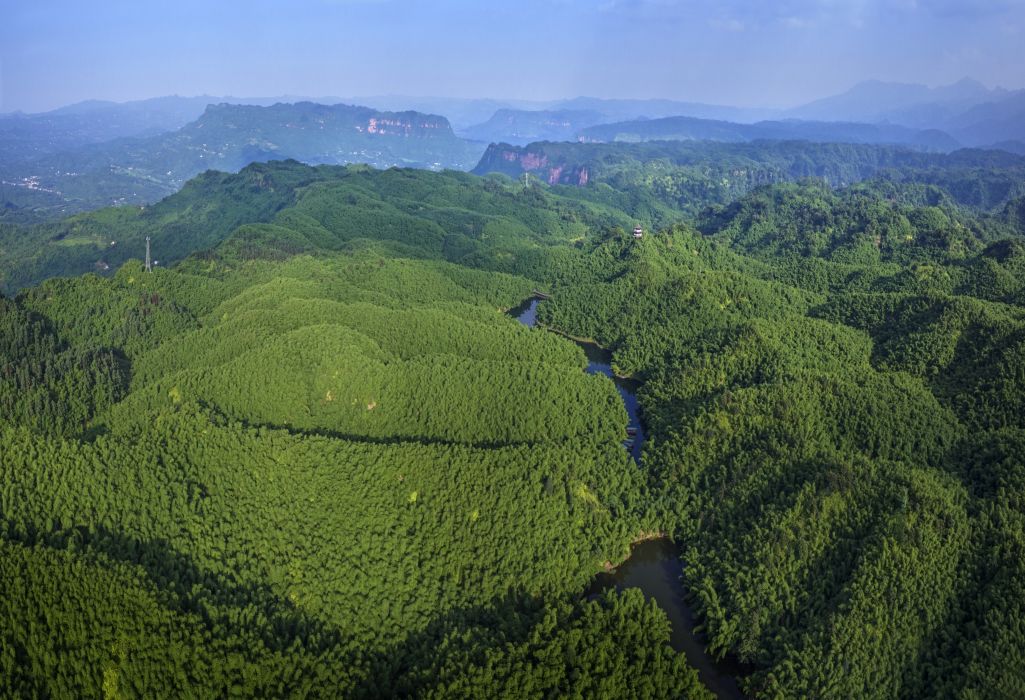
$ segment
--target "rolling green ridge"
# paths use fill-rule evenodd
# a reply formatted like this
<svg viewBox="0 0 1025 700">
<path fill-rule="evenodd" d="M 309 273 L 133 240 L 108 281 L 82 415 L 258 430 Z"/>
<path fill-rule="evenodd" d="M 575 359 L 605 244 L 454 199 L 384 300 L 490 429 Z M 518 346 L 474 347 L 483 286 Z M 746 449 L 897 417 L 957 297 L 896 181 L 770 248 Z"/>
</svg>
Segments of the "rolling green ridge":
<svg viewBox="0 0 1025 700">
<path fill-rule="evenodd" d="M 210 171 L 189 182 L 180 192 L 148 208 L 111 208 L 71 217 L 58 223 L 0 229 L 0 281 L 9 293 L 54 275 L 113 270 L 129 259 L 144 256 L 146 235 L 152 237 L 154 257 L 165 266 L 224 242 L 236 258 L 284 258 L 303 251 L 348 250 L 369 245 L 394 255 L 461 261 L 485 247 L 494 265 L 512 273 L 521 269 L 523 256 L 542 257 L 551 244 L 567 244 L 584 237 L 588 230 L 612 225 L 629 226 L 633 220 L 624 212 L 583 192 L 551 193 L 536 189 L 526 190 L 503 179 L 483 179 L 451 171 L 432 177 L 410 170 L 375 171 L 364 166 L 306 166 L 292 160 L 273 164 L 254 164 L 233 175 Z"/>
<path fill-rule="evenodd" d="M 680 544 L 687 589 L 712 656 L 733 655 L 754 669 L 740 684 L 753 697 L 981 698 L 1021 696 L 1025 443 L 1025 266 L 1018 160 L 980 152 L 938 157 L 880 148 L 747 144 L 729 152 L 756 165 L 736 188 L 681 185 L 683 175 L 716 180 L 724 145 L 598 146 L 586 186 L 527 184 L 503 176 L 267 163 L 231 175 L 209 172 L 147 209 L 107 209 L 39 227 L 8 227 L 0 240 L 0 268 L 9 298 L 0 299 L 0 585 L 3 589 L 0 676 L 9 693 L 22 696 L 709 697 L 693 669 L 670 647 L 666 615 L 635 591 L 582 597 L 593 574 L 628 557 L 631 541 L 661 531 Z M 610 348 L 616 372 L 637 378 L 647 440 L 640 468 L 622 447 L 628 416 L 611 380 L 584 372 L 584 353 L 558 334 L 522 327 L 504 313 L 539 289 L 550 296 L 537 307 L 539 324 Z M 146 274 L 138 257 L 148 235 L 162 264 Z M 81 275 L 99 259 L 113 269 Z M 677 188 L 653 184 L 659 171 Z"/>
<path fill-rule="evenodd" d="M 200 269 L 160 270 L 148 276 L 131 261 L 110 281 L 91 276 L 50 282 L 6 303 L 5 321 L 27 330 L 5 349 L 5 363 L 54 354 L 54 364 L 81 361 L 87 371 L 74 380 L 43 371 L 3 384 L 5 402 L 27 384 L 46 386 L 47 396 L 3 417 L 4 589 L 17 591 L 4 639 L 6 684 L 16 693 L 76 694 L 101 691 L 131 695 L 366 694 L 471 692 L 470 663 L 509 696 L 525 684 L 552 693 L 609 662 L 620 665 L 619 679 L 603 672 L 593 682 L 610 693 L 641 672 L 656 691 L 701 694 L 692 671 L 672 656 L 664 617 L 635 596 L 578 602 L 575 597 L 605 560 L 620 559 L 643 522 L 644 478 L 617 443 L 627 419 L 611 381 L 583 374 L 584 354 L 568 341 L 522 328 L 497 310 L 529 293 L 529 281 L 446 265 L 364 255 L 254 262 L 204 275 Z M 524 675 L 512 654 L 577 655 L 581 662 Z M 116 345 L 126 369 L 118 373 L 82 350 Z M 39 429 L 62 399 L 67 424 Z M 76 621 L 68 628 L 37 624 L 39 615 Z M 60 576 L 63 589 L 37 588 L 35 579 Z M 462 630 L 474 624 L 489 632 L 471 640 Z M 619 648 L 616 634 L 640 647 Z M 79 407 L 85 389 L 97 399 Z"/>
<path fill-rule="evenodd" d="M 620 205 L 628 208 L 635 198 L 649 198 L 678 211 L 696 216 L 708 204 L 726 204 L 761 186 L 814 178 L 835 187 L 848 187 L 864 180 L 881 180 L 898 193 L 922 190 L 951 197 L 959 205 L 987 211 L 1023 195 L 1024 158 L 1006 152 L 963 149 L 946 155 L 923 153 L 902 147 L 852 143 L 809 143 L 801 141 L 756 141 L 748 143 L 719 143 L 707 141 L 653 141 L 641 143 L 535 143 L 523 147 L 492 143 L 473 172 L 482 175 L 496 171 L 519 179 L 528 174 L 550 184 L 578 185 L 609 185 L 619 196 Z"/>
</svg>

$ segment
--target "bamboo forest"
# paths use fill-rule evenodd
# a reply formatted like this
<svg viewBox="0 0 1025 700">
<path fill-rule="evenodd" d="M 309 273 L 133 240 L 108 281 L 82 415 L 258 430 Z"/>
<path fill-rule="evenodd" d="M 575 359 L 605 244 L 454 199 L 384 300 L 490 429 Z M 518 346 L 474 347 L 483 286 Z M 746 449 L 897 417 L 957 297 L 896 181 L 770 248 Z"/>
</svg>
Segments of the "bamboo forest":
<svg viewBox="0 0 1025 700">
<path fill-rule="evenodd" d="M 509 171 L 501 153 L 486 155 L 478 173 L 274 161 L 250 164 L 235 174 L 207 171 L 156 204 L 104 208 L 54 220 L 0 222 L 0 695 L 29 698 L 418 697 L 431 698 L 1025 698 L 1025 157 L 978 151 L 925 155 L 887 145 L 640 144 L 541 144 L 549 159 L 589 173 L 588 183 L 550 183 Z M 655 540 L 674 566 L 670 585 L 691 618 L 675 619 L 641 587 L 593 584 L 631 565 L 631 552 Z M 683 632 L 699 650 L 686 655 L 674 641 Z M 729 691 L 714 686 L 715 669 L 729 677 Z M 591 371 L 600 350 L 608 371 Z"/>
</svg>

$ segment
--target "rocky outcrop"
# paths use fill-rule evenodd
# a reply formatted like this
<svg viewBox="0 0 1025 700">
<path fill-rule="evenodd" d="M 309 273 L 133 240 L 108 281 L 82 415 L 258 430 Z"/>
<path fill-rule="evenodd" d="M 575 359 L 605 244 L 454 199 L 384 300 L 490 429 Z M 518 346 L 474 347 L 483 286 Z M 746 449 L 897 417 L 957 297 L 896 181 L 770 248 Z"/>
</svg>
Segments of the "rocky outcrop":
<svg viewBox="0 0 1025 700">
<path fill-rule="evenodd" d="M 277 104 L 267 107 L 228 104 L 210 105 L 197 122 L 186 127 L 198 130 L 215 131 L 225 130 L 244 131 L 282 129 L 294 133 L 308 132 L 318 134 L 349 131 L 371 136 L 393 136 L 457 140 L 448 120 L 442 116 L 411 111 L 399 112 L 382 112 L 366 107 L 342 104 L 324 105 L 307 102 L 293 104 Z"/>
<path fill-rule="evenodd" d="M 479 174 L 498 172 L 517 178 L 522 177 L 525 172 L 536 176 L 550 185 L 563 185 L 584 186 L 590 181 L 590 173 L 586 165 L 570 162 L 556 156 L 550 156 L 544 149 L 544 144 L 533 144 L 523 147 L 506 144 L 491 144 L 473 172 Z"/>
</svg>

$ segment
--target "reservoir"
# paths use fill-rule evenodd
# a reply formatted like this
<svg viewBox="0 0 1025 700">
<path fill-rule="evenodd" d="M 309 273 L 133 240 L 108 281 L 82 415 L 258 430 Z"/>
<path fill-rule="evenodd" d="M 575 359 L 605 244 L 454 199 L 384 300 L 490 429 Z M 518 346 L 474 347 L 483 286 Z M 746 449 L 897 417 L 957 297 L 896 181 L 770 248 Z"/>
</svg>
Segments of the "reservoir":
<svg viewBox="0 0 1025 700">
<path fill-rule="evenodd" d="M 753 671 L 731 658 L 716 660 L 706 653 L 704 639 L 693 631 L 696 623 L 686 599 L 686 593 L 681 579 L 683 568 L 676 545 L 668 537 L 639 542 L 632 547 L 630 557 L 613 572 L 598 574 L 587 592 L 588 597 L 609 589 L 639 588 L 647 598 L 654 599 L 667 616 L 671 625 L 670 643 L 674 650 L 684 653 L 689 665 L 697 670 L 702 683 L 720 699 L 741 700 L 745 698 L 735 679 Z"/>
<path fill-rule="evenodd" d="M 654 599 L 666 614 L 671 624 L 671 645 L 676 651 L 684 653 L 690 666 L 696 669 L 702 682 L 720 699 L 744 700 L 736 679 L 753 670 L 732 659 L 716 660 L 706 653 L 704 640 L 694 632 L 695 622 L 681 579 L 683 568 L 676 545 L 669 539 L 664 537 L 639 542 L 632 547 L 630 557 L 612 572 L 598 573 L 585 595 L 589 597 L 610 589 L 639 588 L 647 598 Z M 613 380 L 626 407 L 629 418 L 627 441 L 623 444 L 640 466 L 644 435 L 636 394 L 640 382 L 614 376 L 611 353 L 595 344 L 573 340 L 584 350 L 588 361 L 587 372 L 604 374 Z M 539 299 L 532 297 L 508 313 L 530 328 L 536 327 L 536 312 Z"/>
<path fill-rule="evenodd" d="M 639 404 L 636 395 L 640 383 L 635 380 L 618 377 L 613 373 L 611 352 L 596 344 L 574 340 L 584 351 L 588 361 L 586 372 L 590 374 L 603 374 L 614 381 L 629 416 L 628 433 L 625 437 L 625 446 L 639 465 L 641 453 L 645 437 L 640 417 Z M 536 308 L 540 300 L 534 297 L 508 312 L 523 324 L 532 328 L 536 326 Z"/>
</svg>

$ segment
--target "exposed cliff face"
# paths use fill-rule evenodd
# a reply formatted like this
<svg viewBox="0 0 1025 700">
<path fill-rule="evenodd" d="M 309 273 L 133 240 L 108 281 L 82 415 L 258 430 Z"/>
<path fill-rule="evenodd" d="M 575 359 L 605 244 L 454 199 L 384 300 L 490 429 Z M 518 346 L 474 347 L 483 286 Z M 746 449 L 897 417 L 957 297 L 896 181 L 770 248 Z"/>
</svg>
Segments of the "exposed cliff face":
<svg viewBox="0 0 1025 700">
<path fill-rule="evenodd" d="M 5 170 L 0 179 L 23 182 L 35 207 L 40 196 L 47 197 L 47 206 L 70 212 L 112 204 L 140 204 L 159 200 L 177 190 L 185 181 L 209 169 L 234 172 L 253 162 L 293 159 L 310 164 L 366 163 L 379 168 L 397 166 L 418 168 L 468 170 L 478 162 L 486 145 L 458 138 L 445 117 L 417 112 L 384 112 L 366 107 L 347 105 L 322 105 L 308 102 L 267 106 L 220 104 L 208 106 L 200 117 L 178 130 L 144 138 L 122 139 L 56 154 Z"/>
<path fill-rule="evenodd" d="M 895 169 L 914 169 L 925 173 L 937 168 L 974 170 L 980 167 L 1018 168 L 1022 158 L 1001 152 L 961 150 L 949 155 L 917 151 L 901 146 L 766 140 L 753 142 L 727 143 L 708 141 L 660 141 L 602 144 L 547 142 L 518 146 L 503 143 L 490 145 L 473 172 L 480 175 L 495 172 L 521 179 L 525 172 L 548 184 L 586 186 L 598 183 L 648 183 L 644 189 L 655 199 L 685 211 L 696 202 L 728 203 L 763 185 L 814 178 L 835 187 L 844 187 Z M 971 206 L 991 209 L 1002 204 L 1002 199 L 991 201 L 965 201 Z"/>
<path fill-rule="evenodd" d="M 294 104 L 277 104 L 267 107 L 222 104 L 210 106 L 200 119 L 172 135 L 177 151 L 183 148 L 203 160 L 208 166 L 228 170 L 236 170 L 255 160 L 291 158 L 312 164 L 338 164 L 364 162 L 379 167 L 398 165 L 419 167 L 468 169 L 476 161 L 483 147 L 458 138 L 445 117 L 414 112 L 383 112 L 366 107 L 347 105 L 325 105 L 301 102 Z M 183 180 L 195 173 L 191 161 L 181 175 Z M 167 168 L 177 176 L 177 168 Z"/>
<path fill-rule="evenodd" d="M 224 129 L 240 132 L 267 132 L 287 129 L 291 134 L 306 133 L 317 135 L 334 134 L 341 138 L 353 132 L 369 136 L 457 140 L 446 117 L 410 111 L 402 112 L 382 112 L 366 107 L 340 104 L 336 105 L 323 105 L 306 102 L 293 104 L 278 104 L 268 107 L 224 104 L 210 105 L 201 117 L 185 129 L 217 131 Z"/>
<path fill-rule="evenodd" d="M 590 176 L 587 165 L 571 163 L 557 157 L 550 160 L 549 156 L 544 150 L 544 144 L 533 144 L 523 147 L 512 146 L 508 144 L 492 144 L 486 151 L 477 167 L 472 172 L 479 174 L 485 174 L 491 172 L 499 172 L 515 177 L 520 177 L 525 173 L 531 173 L 551 185 L 558 184 L 584 186 L 589 182 Z"/>
<path fill-rule="evenodd" d="M 430 137 L 440 132 L 452 131 L 444 118 L 428 116 L 424 118 L 416 119 L 390 118 L 386 116 L 368 118 L 365 130 L 369 134 Z M 357 131 L 363 132 L 364 126 L 356 125 Z"/>
</svg>

